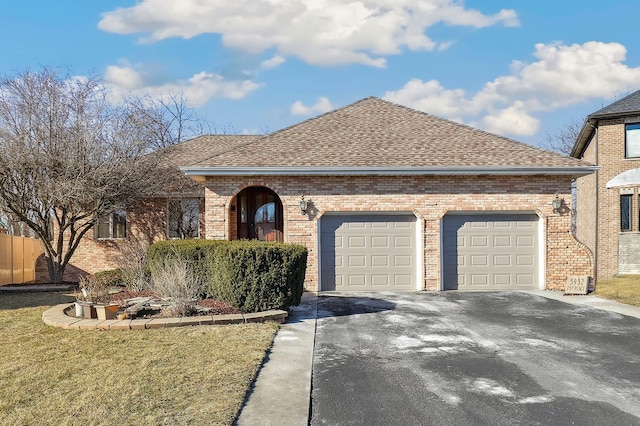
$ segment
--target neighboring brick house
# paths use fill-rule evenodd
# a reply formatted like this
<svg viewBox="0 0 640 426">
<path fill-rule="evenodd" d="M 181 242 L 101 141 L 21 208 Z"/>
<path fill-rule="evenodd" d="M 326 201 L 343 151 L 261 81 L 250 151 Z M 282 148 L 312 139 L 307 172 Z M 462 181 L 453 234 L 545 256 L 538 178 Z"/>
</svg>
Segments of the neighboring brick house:
<svg viewBox="0 0 640 426">
<path fill-rule="evenodd" d="M 200 137 L 174 148 L 195 155 L 180 161 L 182 172 L 201 184 L 204 192 L 204 206 L 200 218 L 201 237 L 212 239 L 254 238 L 304 244 L 309 250 L 306 284 L 308 290 L 328 290 L 563 289 L 568 275 L 593 275 L 593 258 L 589 249 L 575 240 L 571 232 L 571 179 L 593 173 L 592 165 L 375 98 L 369 98 L 262 137 Z M 89 258 L 81 257 L 83 270 L 94 270 Z M 554 212 L 553 202 L 556 197 L 564 201 Z M 131 213 L 130 235 L 136 226 Z"/>
<path fill-rule="evenodd" d="M 640 206 L 638 200 L 640 193 L 640 90 L 629 95 L 589 115 L 586 119 L 570 155 L 601 167 L 596 173 L 577 179 L 577 201 L 576 234 L 578 239 L 592 249 L 596 259 L 596 274 L 598 278 L 608 278 L 618 274 L 640 274 Z"/>
</svg>

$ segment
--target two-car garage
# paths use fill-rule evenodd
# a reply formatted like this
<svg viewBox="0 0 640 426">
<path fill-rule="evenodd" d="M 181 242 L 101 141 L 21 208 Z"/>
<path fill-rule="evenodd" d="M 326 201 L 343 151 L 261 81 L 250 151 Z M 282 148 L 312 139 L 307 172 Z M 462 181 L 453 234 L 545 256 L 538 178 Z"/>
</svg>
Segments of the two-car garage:
<svg viewBox="0 0 640 426">
<path fill-rule="evenodd" d="M 326 214 L 320 220 L 320 291 L 408 291 L 421 289 L 422 266 L 421 261 L 424 257 L 422 247 L 423 231 L 415 215 L 409 213 L 401 214 Z M 540 266 L 539 217 L 534 214 L 504 214 L 489 212 L 481 214 L 446 214 L 441 222 L 442 283 L 445 290 L 526 290 L 539 288 L 540 276 Z"/>
</svg>

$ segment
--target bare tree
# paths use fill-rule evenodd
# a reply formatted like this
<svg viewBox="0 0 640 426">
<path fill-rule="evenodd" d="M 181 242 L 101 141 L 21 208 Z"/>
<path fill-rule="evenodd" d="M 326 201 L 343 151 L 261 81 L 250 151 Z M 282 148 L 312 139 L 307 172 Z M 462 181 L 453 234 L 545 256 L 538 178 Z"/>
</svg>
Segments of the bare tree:
<svg viewBox="0 0 640 426">
<path fill-rule="evenodd" d="M 28 226 L 43 243 L 50 279 L 54 282 L 62 282 L 64 271 L 81 240 L 96 223 L 99 217 L 127 207 L 155 180 L 156 164 L 161 156 L 145 156 L 153 147 L 148 136 L 150 131 L 157 123 L 150 122 L 130 99 L 116 105 L 109 102 L 102 81 L 98 78 L 72 78 L 61 76 L 49 69 L 44 68 L 38 72 L 21 72 L 11 76 L 0 77 L 0 208 L 18 218 Z"/>
<path fill-rule="evenodd" d="M 156 98 L 149 95 L 138 97 L 131 95 L 127 97 L 127 101 L 136 115 L 145 123 L 146 131 L 145 138 L 151 148 L 155 150 L 164 148 L 205 133 L 210 133 L 208 123 L 195 112 L 183 92 L 171 92 L 163 97 Z"/>
<path fill-rule="evenodd" d="M 544 137 L 544 141 L 541 146 L 545 149 L 566 155 L 570 154 L 582 128 L 583 120 L 576 118 L 574 118 L 563 126 L 552 132 L 547 132 Z"/>
</svg>

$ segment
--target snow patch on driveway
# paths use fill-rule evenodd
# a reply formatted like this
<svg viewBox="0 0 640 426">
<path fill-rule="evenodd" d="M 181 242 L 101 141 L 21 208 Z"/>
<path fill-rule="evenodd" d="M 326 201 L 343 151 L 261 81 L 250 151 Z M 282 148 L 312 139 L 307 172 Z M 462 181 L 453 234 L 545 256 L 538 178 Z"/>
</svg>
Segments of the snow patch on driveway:
<svg viewBox="0 0 640 426">
<path fill-rule="evenodd" d="M 496 396 L 512 398 L 516 396 L 512 391 L 498 383 L 497 381 L 491 379 L 485 378 L 479 378 L 470 383 L 469 383 L 471 391 Z"/>
</svg>

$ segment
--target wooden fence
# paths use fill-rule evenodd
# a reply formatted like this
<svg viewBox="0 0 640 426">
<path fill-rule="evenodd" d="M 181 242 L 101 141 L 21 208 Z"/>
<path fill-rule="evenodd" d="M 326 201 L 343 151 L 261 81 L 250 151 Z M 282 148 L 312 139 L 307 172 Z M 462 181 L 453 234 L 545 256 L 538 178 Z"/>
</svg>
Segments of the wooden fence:
<svg viewBox="0 0 640 426">
<path fill-rule="evenodd" d="M 14 236 L 0 233 L 0 285 L 14 283 L 19 284 L 35 280 L 35 267 L 37 258 L 43 253 L 41 242 L 36 239 L 26 237 Z"/>
</svg>

